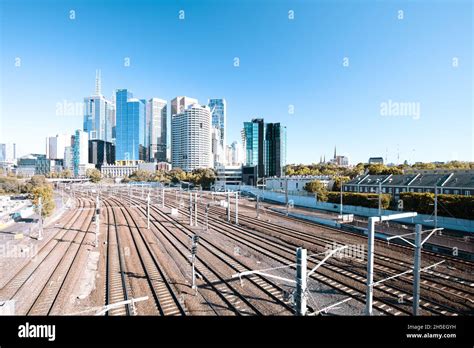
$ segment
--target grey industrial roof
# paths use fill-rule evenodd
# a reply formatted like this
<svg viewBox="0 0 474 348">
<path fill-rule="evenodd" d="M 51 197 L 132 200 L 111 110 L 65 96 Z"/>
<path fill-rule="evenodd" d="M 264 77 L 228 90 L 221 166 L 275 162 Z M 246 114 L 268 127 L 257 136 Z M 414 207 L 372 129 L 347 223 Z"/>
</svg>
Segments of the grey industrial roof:
<svg viewBox="0 0 474 348">
<path fill-rule="evenodd" d="M 359 184 L 365 185 L 378 184 L 379 179 L 380 180 L 382 181 L 386 179 L 389 175 L 370 175 L 365 178 Z"/>
<path fill-rule="evenodd" d="M 393 175 L 390 179 L 383 183 L 384 186 L 406 186 L 412 180 L 414 179 L 417 174 L 410 174 L 408 175 Z"/>
<path fill-rule="evenodd" d="M 443 187 L 463 187 L 474 188 L 474 175 L 472 174 L 454 174 L 446 183 Z"/>
<path fill-rule="evenodd" d="M 432 187 L 437 186 L 435 185 L 441 186 L 446 180 L 448 178 L 450 174 L 422 174 L 416 178 L 410 185 L 411 186 Z"/>
</svg>

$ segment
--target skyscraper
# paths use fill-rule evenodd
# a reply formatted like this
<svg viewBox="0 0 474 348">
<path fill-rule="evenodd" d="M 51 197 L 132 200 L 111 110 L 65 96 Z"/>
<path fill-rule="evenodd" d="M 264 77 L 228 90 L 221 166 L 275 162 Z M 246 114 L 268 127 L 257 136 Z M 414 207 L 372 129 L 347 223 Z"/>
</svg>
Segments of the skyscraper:
<svg viewBox="0 0 474 348">
<path fill-rule="evenodd" d="M 286 128 L 279 123 L 269 123 L 265 124 L 263 119 L 254 119 L 250 122 L 244 122 L 244 128 L 242 132 L 242 137 L 245 156 L 245 166 L 250 167 L 257 166 L 257 174 L 259 178 L 271 176 L 279 176 L 283 175 L 283 170 L 286 163 Z"/>
<path fill-rule="evenodd" d="M 242 137 L 245 154 L 245 166 L 257 166 L 257 173 L 258 177 L 265 177 L 264 147 L 265 125 L 263 119 L 252 119 L 252 122 L 244 122 L 244 128 L 242 133 Z"/>
<path fill-rule="evenodd" d="M 71 141 L 71 135 L 58 134 L 58 135 L 46 138 L 46 157 L 49 159 L 64 159 L 65 147 L 70 145 Z"/>
<path fill-rule="evenodd" d="M 221 147 L 225 149 L 226 141 L 226 99 L 209 99 L 208 104 L 211 111 L 212 121 L 212 126 L 219 129 L 220 135 Z"/>
<path fill-rule="evenodd" d="M 227 165 L 231 166 L 235 166 L 242 165 L 244 162 L 243 150 L 242 146 L 239 142 L 235 141 L 230 145 L 226 146 L 226 153 Z"/>
<path fill-rule="evenodd" d="M 181 113 L 185 110 L 191 105 L 196 104 L 198 104 L 198 100 L 196 99 L 184 96 L 178 96 L 171 101 L 171 116 L 175 115 L 176 114 Z"/>
<path fill-rule="evenodd" d="M 172 168 L 180 168 L 188 172 L 198 168 L 208 168 L 212 167 L 211 137 L 211 116 L 209 107 L 195 104 L 190 105 L 179 113 L 172 116 L 171 125 L 171 146 Z"/>
<path fill-rule="evenodd" d="M 166 161 L 167 139 L 167 101 L 157 98 L 151 98 L 147 103 L 147 108 L 146 112 L 147 116 L 147 122 L 149 125 L 149 144 L 150 161 L 154 161 L 159 162 Z"/>
<path fill-rule="evenodd" d="M 116 160 L 146 160 L 146 148 L 145 129 L 146 124 L 145 109 L 146 107 L 144 101 L 132 97 L 132 93 L 125 89 L 120 89 L 116 91 Z"/>
<path fill-rule="evenodd" d="M 0 145 L 0 162 L 14 162 L 16 159 L 16 144 L 14 143 L 3 143 L 1 144 Z"/>
<path fill-rule="evenodd" d="M 89 137 L 88 133 L 80 130 L 76 130 L 74 137 L 72 149 L 73 155 L 73 168 L 74 176 L 85 175 L 85 170 L 88 163 L 89 156 L 88 155 L 88 143 Z"/>
<path fill-rule="evenodd" d="M 89 140 L 88 147 L 88 153 L 89 163 L 94 164 L 97 169 L 101 169 L 102 165 L 107 164 L 115 164 L 115 146 L 110 142 L 106 142 L 102 140 L 92 139 L 94 140 Z"/>
<path fill-rule="evenodd" d="M 224 156 L 225 158 L 225 153 L 221 140 L 221 133 L 219 129 L 215 127 L 211 126 L 211 144 L 213 160 L 213 166 L 214 168 L 225 163 Z"/>
<path fill-rule="evenodd" d="M 112 142 L 112 133 L 114 125 L 114 117 L 115 107 L 113 102 L 105 99 L 101 92 L 101 84 L 100 69 L 96 73 L 96 87 L 95 94 L 89 97 L 84 98 L 84 115 L 83 130 L 88 133 L 90 139 L 97 139 Z"/>
<path fill-rule="evenodd" d="M 286 128 L 279 123 L 267 123 L 265 129 L 265 176 L 276 176 L 281 177 L 284 173 L 284 167 L 286 164 Z"/>
</svg>

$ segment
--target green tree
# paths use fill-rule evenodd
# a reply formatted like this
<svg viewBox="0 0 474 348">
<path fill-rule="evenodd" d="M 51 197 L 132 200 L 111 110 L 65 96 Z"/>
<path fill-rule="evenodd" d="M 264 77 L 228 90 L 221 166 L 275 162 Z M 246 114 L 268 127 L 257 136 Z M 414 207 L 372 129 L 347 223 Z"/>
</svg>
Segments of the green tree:
<svg viewBox="0 0 474 348">
<path fill-rule="evenodd" d="M 92 168 L 94 169 L 89 169 L 86 171 L 86 175 L 91 181 L 91 182 L 95 183 L 100 182 L 101 178 L 101 173 L 98 169 Z"/>
<path fill-rule="evenodd" d="M 17 179 L 18 178 L 14 177 L 7 176 L 5 177 L 0 177 L 0 188 L 2 192 L 12 194 L 19 193 L 21 190 L 21 185 Z"/>
<path fill-rule="evenodd" d="M 70 178 L 72 177 L 72 173 L 70 169 L 65 169 L 60 173 L 60 177 L 65 178 Z"/>
<path fill-rule="evenodd" d="M 350 177 L 346 176 L 339 176 L 334 178 L 334 183 L 332 189 L 332 191 L 340 191 L 341 187 L 341 183 L 344 184 L 350 180 Z"/>
<path fill-rule="evenodd" d="M 192 172 L 192 176 L 191 180 L 195 185 L 199 185 L 204 189 L 208 190 L 215 181 L 216 179 L 216 174 L 214 170 L 209 168 L 205 168 L 207 169 L 196 169 Z"/>
<path fill-rule="evenodd" d="M 181 181 L 185 181 L 189 178 L 188 177 L 184 171 L 180 168 L 175 168 L 173 169 L 167 173 L 167 175 L 170 181 L 175 184 L 179 183 Z"/>
<path fill-rule="evenodd" d="M 322 201 L 323 202 L 327 201 L 327 197 L 328 191 L 326 187 L 322 182 L 318 180 L 314 180 L 314 181 L 309 182 L 304 186 L 304 190 L 310 193 L 314 193 L 318 195 L 317 196 L 318 201 Z"/>
<path fill-rule="evenodd" d="M 53 190 L 50 184 L 38 186 L 33 187 L 31 193 L 33 197 L 33 204 L 38 205 L 40 196 L 42 199 L 42 216 L 45 217 L 49 216 L 53 212 L 55 208 L 55 203 L 53 197 Z"/>
<path fill-rule="evenodd" d="M 129 177 L 129 179 L 133 181 L 140 182 L 145 182 L 150 181 L 152 176 L 151 173 L 151 172 L 145 170 L 139 169 L 130 174 Z"/>
</svg>

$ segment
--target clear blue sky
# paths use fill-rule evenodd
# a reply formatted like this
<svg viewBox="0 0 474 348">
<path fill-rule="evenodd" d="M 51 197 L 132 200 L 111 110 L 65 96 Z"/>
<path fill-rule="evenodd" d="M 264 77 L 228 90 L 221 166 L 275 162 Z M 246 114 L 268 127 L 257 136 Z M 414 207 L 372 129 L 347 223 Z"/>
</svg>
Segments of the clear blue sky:
<svg viewBox="0 0 474 348">
<path fill-rule="evenodd" d="M 61 132 L 69 132 L 82 127 L 82 115 L 62 116 L 56 114 L 56 104 L 64 102 L 79 103 L 94 90 L 95 69 L 102 69 L 102 92 L 109 97 L 116 88 L 128 88 L 139 98 L 157 97 L 169 100 L 178 95 L 194 97 L 204 104 L 208 98 L 226 97 L 228 105 L 228 141 L 239 140 L 243 121 L 262 116 L 268 122 L 282 122 L 288 127 L 288 163 L 318 163 L 321 154 L 331 158 L 336 144 L 339 154 L 349 155 L 351 164 L 367 160 L 369 156 L 385 156 L 388 148 L 388 162 L 396 162 L 398 148 L 401 161 L 474 160 L 473 89 L 473 7 L 471 0 L 419 1 L 360 1 L 276 0 L 128 1 L 0 0 L 0 67 L 1 93 L 0 142 L 17 142 L 18 153 L 44 152 L 44 137 Z M 381 103 L 390 101 L 401 103 L 410 102 L 420 106 L 419 118 L 409 114 L 381 116 Z M 240 68 L 233 67 L 234 57 L 240 57 Z M 178 19 L 179 10 L 185 10 L 185 20 Z M 131 67 L 123 67 L 126 56 L 130 58 Z M 343 67 L 343 57 L 349 57 L 349 67 Z M 288 10 L 294 10 L 294 20 L 288 18 Z M 70 10 L 75 10 L 76 19 L 70 20 Z M 288 114 L 289 105 L 294 105 L 294 114 Z M 21 67 L 15 67 L 17 57 L 21 59 Z M 457 58 L 458 66 L 453 68 L 453 58 Z M 396 18 L 403 9 L 403 20 Z"/>
</svg>

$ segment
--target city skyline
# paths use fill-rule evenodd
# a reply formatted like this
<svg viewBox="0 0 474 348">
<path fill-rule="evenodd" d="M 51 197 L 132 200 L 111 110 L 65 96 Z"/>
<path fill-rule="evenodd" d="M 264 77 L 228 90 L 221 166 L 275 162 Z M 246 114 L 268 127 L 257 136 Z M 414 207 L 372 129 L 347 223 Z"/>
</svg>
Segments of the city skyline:
<svg viewBox="0 0 474 348">
<path fill-rule="evenodd" d="M 334 146 L 354 164 L 379 156 L 393 163 L 424 161 L 474 160 L 472 108 L 472 3 L 460 1 L 448 6 L 446 2 L 428 3 L 347 3 L 318 1 L 311 3 L 279 1 L 270 6 L 265 2 L 207 2 L 217 10 L 211 14 L 187 0 L 181 3 L 162 2 L 154 4 L 137 0 L 132 8 L 127 1 L 116 1 L 112 7 L 95 3 L 92 9 L 87 3 L 47 1 L 48 6 L 30 1 L 4 1 L 2 5 L 1 96 L 0 143 L 17 143 L 17 157 L 44 149 L 45 136 L 82 130 L 83 114 L 58 113 L 58 106 L 79 105 L 94 92 L 94 73 L 99 68 L 102 72 L 102 94 L 109 100 L 117 89 L 126 89 L 147 100 L 154 97 L 170 101 L 176 96 L 190 96 L 200 101 L 221 98 L 227 101 L 226 139 L 227 145 L 240 138 L 243 123 L 254 118 L 263 118 L 269 122 L 282 123 L 287 127 L 287 163 L 318 163 L 321 155 L 331 158 Z M 150 42 L 156 46 L 165 45 L 170 56 L 156 54 L 160 49 L 146 46 Z M 124 32 L 122 24 L 125 15 L 130 25 Z M 140 18 L 143 25 L 139 28 L 135 25 Z"/>
</svg>

